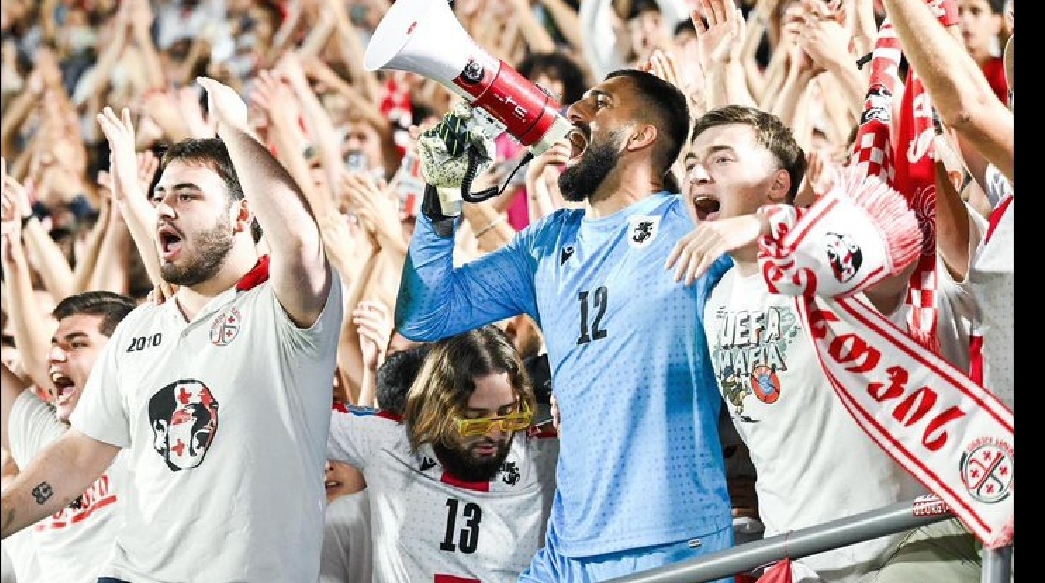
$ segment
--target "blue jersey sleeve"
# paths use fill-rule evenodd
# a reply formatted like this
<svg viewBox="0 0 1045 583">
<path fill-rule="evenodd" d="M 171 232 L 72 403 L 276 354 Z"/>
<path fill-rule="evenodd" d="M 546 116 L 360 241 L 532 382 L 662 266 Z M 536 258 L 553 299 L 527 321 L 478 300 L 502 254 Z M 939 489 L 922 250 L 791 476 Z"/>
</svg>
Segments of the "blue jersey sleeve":
<svg viewBox="0 0 1045 583">
<path fill-rule="evenodd" d="M 437 236 L 429 218 L 419 214 L 404 266 L 395 309 L 396 330 L 403 336 L 413 341 L 433 341 L 460 333 L 522 313 L 527 314 L 536 319 L 536 303 L 534 279 L 537 264 L 529 251 L 531 236 L 529 230 L 521 232 L 506 245 L 473 261 L 455 268 L 453 264 L 454 238 Z"/>
</svg>

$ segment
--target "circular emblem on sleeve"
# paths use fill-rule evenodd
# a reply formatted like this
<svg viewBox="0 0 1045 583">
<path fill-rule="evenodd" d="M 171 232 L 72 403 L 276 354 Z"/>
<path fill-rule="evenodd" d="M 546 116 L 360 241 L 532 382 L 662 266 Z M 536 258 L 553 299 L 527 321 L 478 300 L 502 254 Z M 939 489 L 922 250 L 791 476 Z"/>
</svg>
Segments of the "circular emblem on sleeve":
<svg viewBox="0 0 1045 583">
<path fill-rule="evenodd" d="M 972 497 L 981 502 L 988 503 L 1000 502 L 1009 496 L 1013 488 L 1014 455 L 1013 448 L 1007 443 L 992 437 L 985 437 L 972 441 L 960 459 L 960 472 L 964 485 Z"/>
<path fill-rule="evenodd" d="M 210 332 L 210 340 L 216 346 L 226 346 L 232 342 L 238 334 L 241 324 L 241 315 L 234 307 L 230 310 L 220 314 L 213 321 Z"/>
</svg>

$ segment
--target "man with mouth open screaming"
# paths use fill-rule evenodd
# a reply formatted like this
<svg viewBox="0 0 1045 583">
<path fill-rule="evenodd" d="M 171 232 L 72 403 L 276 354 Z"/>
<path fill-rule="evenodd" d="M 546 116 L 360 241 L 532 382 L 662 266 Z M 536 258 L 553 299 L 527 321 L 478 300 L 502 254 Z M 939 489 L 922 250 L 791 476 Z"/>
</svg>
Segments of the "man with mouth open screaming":
<svg viewBox="0 0 1045 583">
<path fill-rule="evenodd" d="M 75 409 L 94 364 L 119 322 L 137 306 L 131 298 L 107 291 L 88 291 L 62 299 L 52 312 L 58 323 L 48 355 L 51 403 L 44 402 L 4 364 L 2 370 L 2 410 L 0 416 L 3 447 L 8 450 L 19 467 L 25 469 L 41 450 L 67 431 L 69 416 Z M 41 581 L 95 582 L 102 562 L 110 550 L 119 526 L 118 509 L 127 487 L 127 457 L 120 454 L 98 479 L 70 504 L 36 523 L 28 533 L 41 568 Z"/>
<path fill-rule="evenodd" d="M 128 452 L 132 485 L 121 509 L 122 524 L 99 574 L 103 583 L 159 581 L 264 581 L 268 583 L 299 583 L 318 580 L 323 531 L 325 450 L 337 343 L 343 315 L 340 278 L 327 261 L 319 231 L 301 188 L 253 132 L 244 99 L 230 87 L 203 76 L 197 80 L 207 93 L 209 114 L 216 122 L 217 137 L 185 139 L 166 151 L 152 196 L 157 218 L 155 234 L 162 278 L 179 289 L 166 303 L 145 303 L 126 316 L 101 354 L 70 420 L 71 428 L 49 446 L 2 491 L 2 533 L 3 538 L 64 507 L 100 475 L 122 449 Z M 263 229 L 268 255 L 258 255 L 258 225 Z"/>
<path fill-rule="evenodd" d="M 539 323 L 546 344 L 561 427 L 557 490 L 545 544 L 519 580 L 525 582 L 564 581 L 574 583 L 605 580 L 710 553 L 732 545 L 732 516 L 717 425 L 722 398 L 717 393 L 701 321 L 704 297 L 731 261 L 727 258 L 696 286 L 683 286 L 661 268 L 676 241 L 695 227 L 679 195 L 669 190 L 667 174 L 687 139 L 689 117 L 686 96 L 674 86 L 640 69 L 623 69 L 610 74 L 567 108 L 573 152 L 557 182 L 564 199 L 585 204 L 583 208 L 559 210 L 528 226 L 504 246 L 456 268 L 453 259 L 455 212 L 439 203 L 429 187 L 410 246 L 396 308 L 396 329 L 408 339 L 431 341 L 524 313 Z M 458 151 L 457 144 L 447 144 L 446 152 Z"/>
</svg>

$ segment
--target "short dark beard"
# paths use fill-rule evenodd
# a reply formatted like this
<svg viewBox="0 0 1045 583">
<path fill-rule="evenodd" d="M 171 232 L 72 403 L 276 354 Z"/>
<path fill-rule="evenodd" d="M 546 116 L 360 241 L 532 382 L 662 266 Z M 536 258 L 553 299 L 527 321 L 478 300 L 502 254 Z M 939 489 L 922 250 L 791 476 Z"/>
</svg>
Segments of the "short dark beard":
<svg viewBox="0 0 1045 583">
<path fill-rule="evenodd" d="M 433 449 L 440 463 L 445 471 L 459 480 L 470 482 L 487 482 L 493 480 L 499 472 L 509 452 L 511 438 L 498 446 L 497 454 L 479 460 L 472 454 L 471 450 L 465 450 L 455 447 L 449 447 L 439 443 L 433 444 Z M 478 441 L 475 445 L 482 443 Z"/>
<path fill-rule="evenodd" d="M 592 195 L 602 184 L 618 163 L 620 155 L 617 149 L 617 133 L 612 133 L 609 139 L 599 143 L 592 142 L 583 154 L 581 159 L 576 165 L 566 168 L 560 175 L 558 179 L 558 186 L 564 199 L 571 202 L 581 202 L 589 199 Z"/>
<path fill-rule="evenodd" d="M 219 221 L 212 229 L 196 233 L 193 237 L 197 249 L 194 257 L 186 258 L 186 262 L 180 267 L 172 263 L 161 264 L 161 276 L 166 282 L 176 285 L 190 287 L 198 285 L 209 280 L 216 275 L 223 265 L 226 258 L 233 245 L 233 239 L 231 228 L 223 222 Z M 187 244 L 188 240 L 183 240 L 183 245 Z"/>
</svg>

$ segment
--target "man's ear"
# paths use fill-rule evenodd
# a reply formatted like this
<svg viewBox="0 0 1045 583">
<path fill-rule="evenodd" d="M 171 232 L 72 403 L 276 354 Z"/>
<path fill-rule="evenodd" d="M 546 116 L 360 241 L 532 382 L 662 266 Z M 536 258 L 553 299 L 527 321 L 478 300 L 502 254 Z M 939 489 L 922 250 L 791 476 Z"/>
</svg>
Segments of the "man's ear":
<svg viewBox="0 0 1045 583">
<path fill-rule="evenodd" d="M 791 187 L 791 179 L 789 173 L 784 169 L 778 169 L 773 175 L 770 184 L 768 197 L 772 203 L 779 204 L 786 203 L 788 193 Z"/>
<path fill-rule="evenodd" d="M 642 124 L 637 129 L 629 138 L 626 144 L 626 149 L 630 151 L 634 151 L 642 149 L 654 143 L 657 139 L 658 133 L 656 126 L 649 124 Z"/>
</svg>

